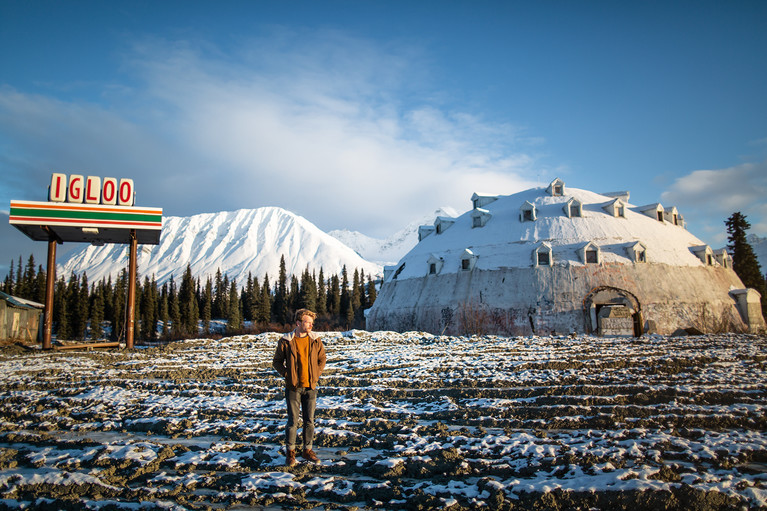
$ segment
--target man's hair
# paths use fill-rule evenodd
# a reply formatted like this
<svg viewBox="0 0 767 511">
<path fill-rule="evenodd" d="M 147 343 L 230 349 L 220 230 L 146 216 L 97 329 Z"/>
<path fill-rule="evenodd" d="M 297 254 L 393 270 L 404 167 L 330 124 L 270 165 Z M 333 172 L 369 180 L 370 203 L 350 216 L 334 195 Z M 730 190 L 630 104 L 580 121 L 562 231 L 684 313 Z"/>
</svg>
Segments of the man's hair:
<svg viewBox="0 0 767 511">
<path fill-rule="evenodd" d="M 312 319 L 316 319 L 317 314 L 308 309 L 300 309 L 295 312 L 295 322 L 298 322 L 302 320 L 303 316 L 308 316 L 312 318 Z"/>
</svg>

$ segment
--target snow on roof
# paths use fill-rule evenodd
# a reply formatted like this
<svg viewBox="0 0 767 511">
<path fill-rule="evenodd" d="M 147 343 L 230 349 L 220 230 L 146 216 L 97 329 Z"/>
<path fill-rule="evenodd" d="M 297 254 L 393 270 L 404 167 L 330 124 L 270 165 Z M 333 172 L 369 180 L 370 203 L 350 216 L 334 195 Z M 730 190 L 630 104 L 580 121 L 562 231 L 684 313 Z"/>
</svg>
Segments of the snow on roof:
<svg viewBox="0 0 767 511">
<path fill-rule="evenodd" d="M 682 227 L 667 221 L 662 222 L 641 213 L 638 207 L 626 203 L 625 217 L 611 215 L 603 207 L 615 197 L 567 186 L 564 196 L 552 196 L 542 186 L 502 197 L 483 207 L 492 215 L 483 227 L 473 228 L 472 210 L 456 218 L 451 228 L 424 238 L 399 263 L 407 262 L 398 279 L 421 277 L 427 272 L 427 260 L 434 255 L 445 260 L 443 272 L 453 273 L 461 270 L 461 256 L 467 248 L 476 255 L 476 268 L 484 270 L 531 266 L 531 256 L 536 244 L 543 241 L 552 247 L 555 264 L 584 265 L 579 253 L 585 243 L 592 242 L 600 248 L 600 263 L 634 264 L 626 249 L 640 242 L 647 250 L 646 259 L 647 263 L 660 263 L 678 266 L 698 266 L 703 263 L 689 248 L 705 244 Z M 582 204 L 582 216 L 570 218 L 563 212 L 563 206 L 573 198 Z M 520 208 L 527 203 L 535 206 L 536 217 L 535 221 L 520 221 Z"/>
</svg>

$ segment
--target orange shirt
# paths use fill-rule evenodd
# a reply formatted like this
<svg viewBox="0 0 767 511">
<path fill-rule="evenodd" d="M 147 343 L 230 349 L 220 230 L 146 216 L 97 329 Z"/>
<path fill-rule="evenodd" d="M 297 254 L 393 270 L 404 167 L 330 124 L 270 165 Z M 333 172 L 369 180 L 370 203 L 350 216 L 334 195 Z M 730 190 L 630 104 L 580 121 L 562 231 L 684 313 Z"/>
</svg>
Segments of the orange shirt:
<svg viewBox="0 0 767 511">
<path fill-rule="evenodd" d="M 309 373 L 309 336 L 307 335 L 302 337 L 295 336 L 295 340 L 298 357 L 299 387 L 310 387 L 311 385 Z"/>
</svg>

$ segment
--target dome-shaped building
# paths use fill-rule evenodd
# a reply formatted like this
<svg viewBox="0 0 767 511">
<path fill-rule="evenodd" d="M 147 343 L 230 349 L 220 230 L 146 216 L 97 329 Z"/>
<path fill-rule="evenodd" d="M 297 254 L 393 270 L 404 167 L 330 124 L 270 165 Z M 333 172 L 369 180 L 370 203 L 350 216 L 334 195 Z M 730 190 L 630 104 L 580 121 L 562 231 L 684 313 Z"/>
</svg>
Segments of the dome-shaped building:
<svg viewBox="0 0 767 511">
<path fill-rule="evenodd" d="M 644 332 L 671 333 L 680 328 L 695 328 L 704 332 L 718 330 L 760 330 L 764 328 L 757 291 L 746 289 L 732 268 L 731 259 L 725 250 L 714 251 L 685 229 L 683 218 L 674 207 L 665 208 L 659 203 L 642 206 L 630 205 L 628 192 L 601 194 L 568 187 L 558 178 L 546 188 L 537 188 L 506 196 L 473 194 L 473 209 L 456 218 L 438 216 L 433 225 L 419 227 L 419 243 L 393 267 L 386 267 L 382 287 L 366 318 L 368 330 L 421 330 L 439 334 L 493 333 L 511 335 L 566 333 L 594 333 L 604 335 L 639 335 Z"/>
</svg>

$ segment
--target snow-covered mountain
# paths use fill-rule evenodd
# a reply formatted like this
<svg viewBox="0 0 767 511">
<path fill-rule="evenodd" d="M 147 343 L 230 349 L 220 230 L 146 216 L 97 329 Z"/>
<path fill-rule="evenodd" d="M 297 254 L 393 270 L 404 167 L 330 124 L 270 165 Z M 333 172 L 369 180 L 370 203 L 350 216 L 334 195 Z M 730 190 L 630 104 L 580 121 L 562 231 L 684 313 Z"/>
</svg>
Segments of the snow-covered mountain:
<svg viewBox="0 0 767 511">
<path fill-rule="evenodd" d="M 422 225 L 432 225 L 438 216 L 458 217 L 459 213 L 454 208 L 444 207 L 436 210 L 431 214 L 412 222 L 392 235 L 384 239 L 371 238 L 357 231 L 341 230 L 332 230 L 328 234 L 350 247 L 367 260 L 380 265 L 395 264 L 418 243 L 418 227 Z"/>
<path fill-rule="evenodd" d="M 761 268 L 762 274 L 767 274 L 767 238 L 763 238 L 758 236 L 754 234 L 747 235 L 747 241 L 752 247 L 756 255 Z"/>
<path fill-rule="evenodd" d="M 267 272 L 273 284 L 278 276 L 280 259 L 284 255 L 288 275 L 300 275 L 307 267 L 312 271 L 322 268 L 326 276 L 340 273 L 344 265 L 350 273 L 359 268 L 369 275 L 382 275 L 382 266 L 365 260 L 357 253 L 304 218 L 275 206 L 184 217 L 165 217 L 159 245 L 140 245 L 137 260 L 139 276 L 153 276 L 161 284 L 173 277 L 178 282 L 189 264 L 194 275 L 204 280 L 208 276 L 214 277 L 218 269 L 241 285 L 245 285 L 249 273 L 260 278 Z M 110 244 L 102 246 L 85 246 L 68 254 L 63 262 L 57 266 L 58 275 L 66 279 L 71 272 L 79 274 L 86 273 L 91 284 L 111 274 L 113 281 L 120 271 L 128 267 L 128 245 Z"/>
</svg>

